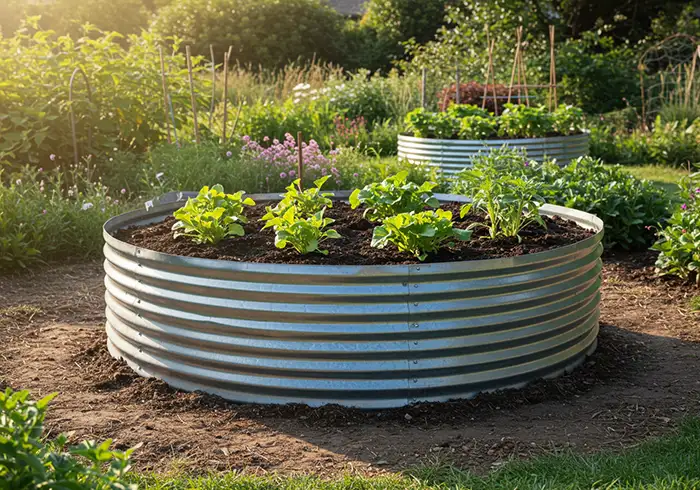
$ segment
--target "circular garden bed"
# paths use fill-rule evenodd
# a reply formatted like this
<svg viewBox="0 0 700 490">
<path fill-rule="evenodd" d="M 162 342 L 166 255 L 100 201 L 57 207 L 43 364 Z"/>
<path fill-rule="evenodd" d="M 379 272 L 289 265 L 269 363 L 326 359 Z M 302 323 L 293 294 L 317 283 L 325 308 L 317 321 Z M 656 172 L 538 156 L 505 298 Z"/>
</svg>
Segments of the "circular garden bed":
<svg viewBox="0 0 700 490">
<path fill-rule="evenodd" d="M 576 366 L 595 349 L 598 326 L 602 221 L 590 214 L 547 204 L 539 211 L 549 224 L 546 231 L 531 226 L 522 231 L 522 241 L 480 240 L 476 231 L 470 241 L 453 244 L 422 262 L 394 250 L 368 248 L 372 225 L 357 211 L 337 200 L 327 211 L 343 238 L 324 242 L 330 253 L 299 255 L 273 248 L 274 233 L 255 224 L 262 205 L 279 198 L 276 194 L 252 196 L 258 204 L 250 210 L 245 237 L 230 238 L 208 248 L 172 236 L 170 219 L 182 201 L 116 216 L 105 224 L 107 327 L 111 355 L 126 360 L 140 375 L 157 377 L 180 389 L 205 391 L 240 402 L 328 404 L 374 408 L 402 406 L 414 402 L 469 398 L 481 392 L 521 386 L 534 379 L 556 376 Z M 444 209 L 458 208 L 461 196 L 437 195 Z M 454 223 L 457 229 L 480 218 L 468 215 Z M 336 193 L 336 200 L 348 195 Z"/>
</svg>

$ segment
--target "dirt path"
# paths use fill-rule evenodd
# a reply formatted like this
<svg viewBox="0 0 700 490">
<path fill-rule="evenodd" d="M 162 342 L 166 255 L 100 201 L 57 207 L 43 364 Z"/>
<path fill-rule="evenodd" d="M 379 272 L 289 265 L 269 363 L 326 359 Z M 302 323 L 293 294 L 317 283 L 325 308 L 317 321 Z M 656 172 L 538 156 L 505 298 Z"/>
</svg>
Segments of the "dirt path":
<svg viewBox="0 0 700 490">
<path fill-rule="evenodd" d="M 476 400 L 415 406 L 399 410 L 368 412 L 331 407 L 261 407 L 230 404 L 213 397 L 174 391 L 158 381 L 139 378 L 123 365 L 110 358 L 105 347 L 102 271 L 99 263 L 55 267 L 17 278 L 0 278 L 0 385 L 29 389 L 37 396 L 58 391 L 47 424 L 52 432 L 74 431 L 73 440 L 113 438 L 119 448 L 145 443 L 135 456 L 137 468 L 165 471 L 176 465 L 206 470 L 243 469 L 254 472 L 313 472 L 326 475 L 349 471 L 367 473 L 402 469 L 425 460 L 446 460 L 480 472 L 513 457 L 525 457 L 567 447 L 582 451 L 629 446 L 644 438 L 669 431 L 683 416 L 700 413 L 700 316 L 687 310 L 693 288 L 650 279 L 648 254 L 606 260 L 600 348 L 583 368 L 559 380 L 539 383 L 517 392 L 485 396 Z"/>
</svg>

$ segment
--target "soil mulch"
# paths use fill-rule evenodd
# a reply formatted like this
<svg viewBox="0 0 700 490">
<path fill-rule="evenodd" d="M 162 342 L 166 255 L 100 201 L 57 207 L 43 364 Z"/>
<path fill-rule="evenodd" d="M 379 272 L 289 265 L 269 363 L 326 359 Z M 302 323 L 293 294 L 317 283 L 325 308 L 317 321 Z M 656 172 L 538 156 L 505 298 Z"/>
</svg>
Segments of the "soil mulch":
<svg viewBox="0 0 700 490">
<path fill-rule="evenodd" d="M 140 378 L 122 362 L 109 357 L 104 329 L 103 274 L 98 263 L 53 267 L 21 277 L 0 279 L 0 387 L 27 388 L 37 397 L 58 391 L 46 422 L 48 433 L 71 432 L 71 441 L 113 438 L 118 449 L 144 443 L 134 455 L 137 470 L 170 471 L 174 465 L 200 472 L 236 469 L 254 473 L 276 472 L 283 473 L 311 472 L 327 477 L 348 472 L 370 474 L 404 469 L 421 463 L 438 460 L 482 473 L 512 458 L 520 459 L 567 449 L 583 452 L 630 447 L 651 436 L 668 433 L 685 417 L 700 415 L 700 315 L 691 312 L 687 302 L 700 290 L 692 285 L 653 277 L 654 253 L 626 253 L 604 256 L 601 322 L 598 350 L 579 368 L 561 378 L 539 381 L 519 390 L 481 395 L 472 400 L 420 404 L 393 410 L 363 411 L 334 406 L 311 408 L 303 405 L 273 406 L 236 404 L 207 394 L 177 391 L 159 380 Z"/>
<path fill-rule="evenodd" d="M 265 204 L 259 204 L 246 210 L 249 223 L 245 225 L 245 236 L 227 239 L 214 246 L 196 244 L 186 237 L 174 238 L 171 229 L 176 220 L 171 216 L 160 223 L 120 230 L 116 233 L 116 237 L 133 245 L 168 254 L 213 259 L 265 263 L 351 265 L 377 265 L 419 263 L 417 259 L 406 253 L 401 253 L 392 245 L 379 249 L 371 247 L 371 238 L 375 224 L 363 218 L 361 209 L 352 210 L 347 203 L 335 202 L 332 208 L 327 209 L 325 216 L 336 220 L 330 227 L 340 234 L 342 238 L 323 241 L 321 248 L 330 251 L 327 256 L 316 254 L 298 255 L 291 246 L 281 250 L 274 247 L 274 233 L 272 229 L 261 230 L 263 224 L 259 220 L 265 213 Z M 426 258 L 427 263 L 485 259 L 517 256 L 549 250 L 578 242 L 592 235 L 592 231 L 581 228 L 575 222 L 556 218 L 545 218 L 547 229 L 535 224 L 529 224 L 521 233 L 521 243 L 515 238 L 487 239 L 487 230 L 483 227 L 476 227 L 470 241 L 457 241 Z M 456 227 L 463 229 L 473 222 L 485 222 L 484 216 L 469 214 L 463 218 L 459 217 L 461 203 L 445 203 L 441 208 L 452 212 Z"/>
</svg>

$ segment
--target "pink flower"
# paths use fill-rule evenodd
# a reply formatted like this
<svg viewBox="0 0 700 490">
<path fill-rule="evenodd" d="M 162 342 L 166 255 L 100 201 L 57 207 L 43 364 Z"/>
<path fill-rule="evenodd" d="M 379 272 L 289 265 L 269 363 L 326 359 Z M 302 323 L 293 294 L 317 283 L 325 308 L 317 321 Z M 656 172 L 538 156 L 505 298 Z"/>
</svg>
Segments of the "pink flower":
<svg viewBox="0 0 700 490">
<path fill-rule="evenodd" d="M 56 156 L 55 154 L 51 154 L 49 157 L 51 161 L 55 161 L 56 160 Z"/>
<path fill-rule="evenodd" d="M 296 173 L 296 171 L 294 170 L 290 170 L 289 173 L 289 177 L 295 177 Z"/>
<path fill-rule="evenodd" d="M 359 176 L 359 175 L 356 171 L 354 174 L 353 172 L 353 177 L 356 178 L 360 177 Z"/>
<path fill-rule="evenodd" d="M 267 142 L 271 139 L 267 136 L 264 136 L 263 141 L 265 142 Z"/>
<path fill-rule="evenodd" d="M 230 158 L 232 157 L 232 153 L 231 151 L 227 151 L 226 154 L 227 157 Z"/>
<path fill-rule="evenodd" d="M 43 168 L 39 168 L 38 171 L 38 172 L 42 173 L 40 172 L 43 172 Z"/>
<path fill-rule="evenodd" d="M 47 210 L 45 209 L 43 209 L 42 214 L 47 214 Z"/>
<path fill-rule="evenodd" d="M 287 178 L 287 174 L 285 172 L 281 172 L 279 176 L 280 176 L 281 179 L 285 179 Z"/>
<path fill-rule="evenodd" d="M 686 233 L 686 229 L 682 229 L 682 233 L 685 234 Z"/>
<path fill-rule="evenodd" d="M 687 209 L 687 205 L 686 204 L 682 204 L 681 207 L 682 210 L 686 210 Z"/>
</svg>

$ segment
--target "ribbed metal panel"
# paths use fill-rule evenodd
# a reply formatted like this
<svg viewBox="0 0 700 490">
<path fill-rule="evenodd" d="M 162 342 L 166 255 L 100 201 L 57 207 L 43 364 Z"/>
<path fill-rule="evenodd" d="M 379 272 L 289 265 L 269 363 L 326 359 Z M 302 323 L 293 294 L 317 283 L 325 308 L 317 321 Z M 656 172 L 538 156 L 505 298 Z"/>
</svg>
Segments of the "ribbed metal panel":
<svg viewBox="0 0 700 490">
<path fill-rule="evenodd" d="M 582 242 L 555 250 L 510 258 L 433 264 L 378 266 L 328 266 L 243 263 L 174 256 L 138 248 L 120 241 L 111 235 L 120 228 L 162 220 L 180 205 L 172 202 L 144 211 L 131 212 L 111 219 L 104 225 L 108 348 L 114 357 L 125 359 L 139 374 L 157 377 L 184 390 L 202 390 L 240 402 L 332 404 L 370 408 L 394 407 L 425 400 L 433 401 L 473 397 L 479 392 L 522 386 L 533 379 L 556 376 L 574 367 L 595 349 L 599 316 L 602 222 L 590 214 L 546 204 L 541 214 L 564 216 L 598 232 Z M 438 196 L 443 199 L 462 200 L 456 196 Z M 252 196 L 262 202 L 267 196 Z"/>
<path fill-rule="evenodd" d="M 541 162 L 546 158 L 554 158 L 560 166 L 566 165 L 576 158 L 587 155 L 589 151 L 589 133 L 583 133 L 577 135 L 543 138 L 496 140 L 448 140 L 421 138 L 399 134 L 398 141 L 398 156 L 413 163 L 439 168 L 446 175 L 453 175 L 465 168 L 471 166 L 473 158 L 480 153 L 486 153 L 504 146 L 521 149 L 527 153 L 528 158 Z"/>
</svg>

